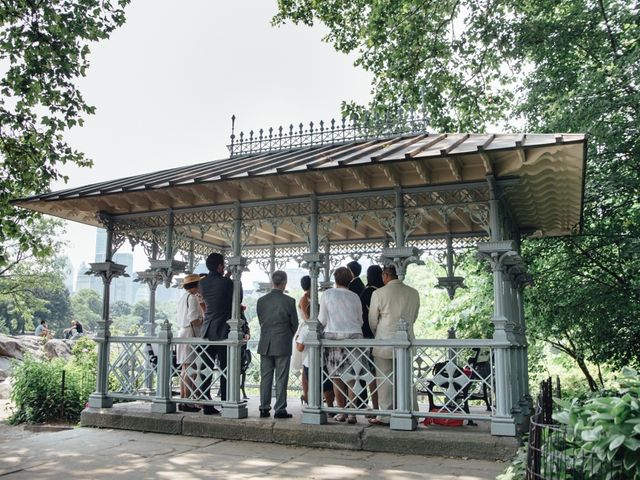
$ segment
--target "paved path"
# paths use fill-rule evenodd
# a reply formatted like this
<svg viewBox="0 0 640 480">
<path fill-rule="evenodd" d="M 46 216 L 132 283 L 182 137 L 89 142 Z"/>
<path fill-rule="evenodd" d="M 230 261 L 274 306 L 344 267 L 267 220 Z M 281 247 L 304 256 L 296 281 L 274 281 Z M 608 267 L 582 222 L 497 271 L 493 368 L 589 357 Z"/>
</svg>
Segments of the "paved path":
<svg viewBox="0 0 640 480">
<path fill-rule="evenodd" d="M 13 480 L 68 479 L 215 479 L 222 478 L 231 480 L 250 479 L 366 479 L 413 480 L 422 479 L 445 480 L 453 479 L 468 480 L 493 479 L 505 469 L 505 463 L 498 462 L 353 451 L 295 447 L 261 443 L 222 440 L 117 430 L 82 428 L 52 433 L 32 433 L 20 426 L 12 427 L 0 422 L 0 476 Z M 7 417 L 7 401 L 0 401 L 0 420 Z"/>
<path fill-rule="evenodd" d="M 229 441 L 127 431 L 80 428 L 63 432 L 30 434 L 19 428 L 2 426 L 0 430 L 0 476 L 14 480 L 52 479 L 231 479 L 344 479 L 459 479 L 470 480 L 495 478 L 505 467 L 504 463 L 497 462 L 352 451 L 315 449 L 236 441 Z"/>
</svg>

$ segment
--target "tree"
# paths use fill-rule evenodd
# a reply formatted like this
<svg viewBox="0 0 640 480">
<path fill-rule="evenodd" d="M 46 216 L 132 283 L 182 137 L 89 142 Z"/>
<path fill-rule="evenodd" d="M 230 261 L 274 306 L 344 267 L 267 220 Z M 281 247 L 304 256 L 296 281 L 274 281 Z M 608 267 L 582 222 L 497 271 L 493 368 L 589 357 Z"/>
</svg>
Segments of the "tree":
<svg viewBox="0 0 640 480">
<path fill-rule="evenodd" d="M 6 242 L 11 242 L 21 252 L 30 251 L 37 259 L 51 254 L 51 248 L 38 233 L 39 216 L 30 211 L 14 207 L 9 200 L 48 191 L 51 180 L 67 179 L 58 172 L 58 165 L 70 163 L 86 166 L 92 164 L 81 153 L 71 148 L 64 139 L 65 131 L 77 125 L 82 125 L 83 116 L 94 113 L 94 108 L 86 104 L 76 85 L 76 79 L 85 75 L 88 65 L 89 43 L 108 38 L 113 30 L 124 23 L 124 7 L 130 0 L 105 1 L 97 0 L 11 1 L 0 3 L 0 61 L 3 65 L 0 81 L 0 208 L 0 269 L 12 262 Z"/>
<path fill-rule="evenodd" d="M 34 317 L 37 311 L 46 316 L 52 306 L 48 304 L 58 302 L 58 307 L 64 309 L 64 299 L 57 296 L 68 297 L 64 284 L 64 274 L 65 260 L 51 256 L 62 245 L 58 239 L 62 232 L 61 221 L 41 218 L 32 222 L 32 233 L 40 238 L 46 248 L 37 252 L 22 248 L 18 239 L 3 242 L 5 263 L 0 268 L 0 313 L 6 332 L 19 333 L 35 328 Z M 65 314 L 58 310 L 64 320 Z"/>
<path fill-rule="evenodd" d="M 308 0 L 280 0 L 275 25 L 288 21 L 310 25 L 320 21 L 330 29 L 325 39 L 341 52 L 357 52 L 356 63 L 374 74 L 372 104 L 365 106 L 345 104 L 345 114 L 361 114 L 364 110 L 393 113 L 398 106 L 415 107 L 423 106 L 434 129 L 450 131 L 483 130 L 491 121 L 532 132 L 589 132 L 589 141 L 582 232 L 567 238 L 524 241 L 524 251 L 537 284 L 527 295 L 532 333 L 567 353 L 578 362 L 591 388 L 595 388 L 597 375 L 589 371 L 587 361 L 618 366 L 628 363 L 640 364 L 637 319 L 640 315 L 640 135 L 640 94 L 637 83 L 640 73 L 640 8 L 637 3 L 620 0 L 558 0 L 444 0 L 437 2 L 414 0 L 355 0 L 351 2 Z"/>
<path fill-rule="evenodd" d="M 102 298 L 98 293 L 90 289 L 84 289 L 75 293 L 71 298 L 71 306 L 73 317 L 77 320 L 88 330 L 95 330 L 97 327 L 97 322 L 101 320 L 102 316 Z"/>
</svg>

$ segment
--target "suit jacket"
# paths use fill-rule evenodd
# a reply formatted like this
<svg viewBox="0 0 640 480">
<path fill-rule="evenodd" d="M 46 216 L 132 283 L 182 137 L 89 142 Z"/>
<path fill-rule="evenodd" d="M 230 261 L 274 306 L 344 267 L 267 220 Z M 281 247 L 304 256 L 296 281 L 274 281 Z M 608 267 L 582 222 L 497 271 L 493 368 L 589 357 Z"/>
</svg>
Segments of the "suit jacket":
<svg viewBox="0 0 640 480">
<path fill-rule="evenodd" d="M 260 338 L 257 351 L 260 355 L 279 356 L 290 356 L 292 353 L 292 343 L 293 337 L 298 327 L 298 318 L 295 301 L 292 297 L 285 295 L 283 291 L 278 289 L 272 289 L 272 291 L 259 299 L 257 303 L 257 314 L 261 330 Z"/>
<path fill-rule="evenodd" d="M 349 290 L 355 293 L 360 297 L 365 288 L 365 286 L 361 279 L 358 277 L 356 277 L 349 283 L 348 288 Z"/>
<path fill-rule="evenodd" d="M 208 276 L 199 282 L 199 290 L 205 302 L 206 308 L 202 330 L 202 337 L 211 340 L 223 340 L 227 338 L 230 328 L 227 322 L 231 319 L 232 310 L 233 288 L 233 281 L 217 272 L 209 272 Z"/>
<path fill-rule="evenodd" d="M 385 286 L 378 289 L 373 292 L 369 309 L 369 325 L 374 334 L 376 339 L 392 339 L 395 335 L 399 319 L 402 318 L 407 322 L 409 330 L 409 337 L 413 339 L 414 335 L 413 325 L 417 317 L 420 304 L 419 294 L 415 289 L 404 284 L 398 279 L 387 282 Z M 393 347 L 373 347 L 373 356 L 389 359 L 393 359 Z"/>
</svg>

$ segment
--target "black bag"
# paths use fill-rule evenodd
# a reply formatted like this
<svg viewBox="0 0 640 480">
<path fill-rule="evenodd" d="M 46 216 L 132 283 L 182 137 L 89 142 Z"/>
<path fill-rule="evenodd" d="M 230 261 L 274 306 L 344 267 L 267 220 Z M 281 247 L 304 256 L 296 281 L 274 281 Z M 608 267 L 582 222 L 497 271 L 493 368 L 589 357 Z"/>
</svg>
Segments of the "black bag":
<svg viewBox="0 0 640 480">
<path fill-rule="evenodd" d="M 241 373 L 245 373 L 248 369 L 251 364 L 252 360 L 252 356 L 251 351 L 247 348 L 249 347 L 243 346 L 241 352 Z"/>
</svg>

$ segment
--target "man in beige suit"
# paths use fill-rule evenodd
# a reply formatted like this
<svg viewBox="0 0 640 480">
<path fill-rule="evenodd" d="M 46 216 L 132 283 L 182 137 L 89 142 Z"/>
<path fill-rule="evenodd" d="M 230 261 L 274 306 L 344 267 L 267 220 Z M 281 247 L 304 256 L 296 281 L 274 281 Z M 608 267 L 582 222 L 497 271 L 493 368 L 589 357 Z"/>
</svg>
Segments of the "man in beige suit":
<svg viewBox="0 0 640 480">
<path fill-rule="evenodd" d="M 418 315 L 420 303 L 418 291 L 404 284 L 399 280 L 394 266 L 390 265 L 383 268 L 383 281 L 385 285 L 373 292 L 369 311 L 369 323 L 376 339 L 393 339 L 396 333 L 398 322 L 402 317 L 408 325 L 409 338 L 414 339 L 413 325 Z M 392 378 L 393 370 L 393 347 L 373 347 L 373 356 L 378 378 L 385 377 Z M 380 410 L 393 410 L 393 386 L 391 382 L 378 380 L 379 389 L 378 394 Z M 388 416 L 379 416 L 369 420 L 373 424 L 388 424 Z"/>
</svg>

